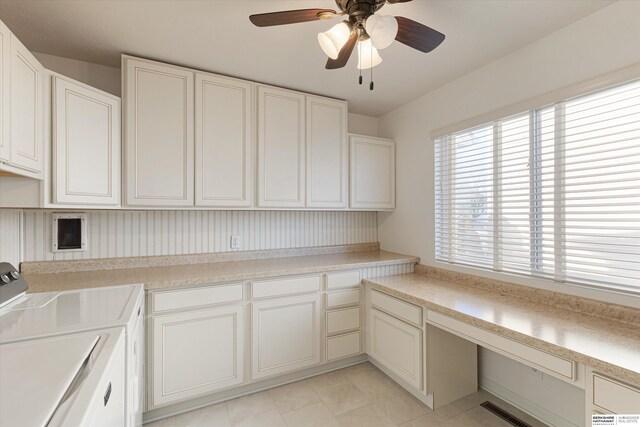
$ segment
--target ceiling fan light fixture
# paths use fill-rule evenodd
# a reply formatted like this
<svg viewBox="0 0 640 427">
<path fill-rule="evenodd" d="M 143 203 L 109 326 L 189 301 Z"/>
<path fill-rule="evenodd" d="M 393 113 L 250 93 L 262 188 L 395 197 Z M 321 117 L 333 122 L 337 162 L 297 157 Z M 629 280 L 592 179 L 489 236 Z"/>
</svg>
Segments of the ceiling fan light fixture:
<svg viewBox="0 0 640 427">
<path fill-rule="evenodd" d="M 372 15 L 367 18 L 365 25 L 365 29 L 371 38 L 373 46 L 378 49 L 383 49 L 391 45 L 395 38 L 398 32 L 398 22 L 394 16 L 386 15 L 387 16 Z"/>
<path fill-rule="evenodd" d="M 348 40 L 351 32 L 351 26 L 345 21 L 337 24 L 328 30 L 318 34 L 318 43 L 327 56 L 332 59 L 336 59 L 340 51 Z"/>
<path fill-rule="evenodd" d="M 380 64 L 382 60 L 376 48 L 372 45 L 371 39 L 366 40 L 358 42 L 358 63 L 357 68 L 362 70 L 372 68 Z"/>
</svg>

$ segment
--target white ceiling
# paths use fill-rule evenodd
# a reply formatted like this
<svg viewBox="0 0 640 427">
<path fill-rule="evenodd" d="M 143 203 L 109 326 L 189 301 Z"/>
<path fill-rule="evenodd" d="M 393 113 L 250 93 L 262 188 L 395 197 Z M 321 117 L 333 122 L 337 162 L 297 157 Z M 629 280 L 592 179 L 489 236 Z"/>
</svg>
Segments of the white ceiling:
<svg viewBox="0 0 640 427">
<path fill-rule="evenodd" d="M 429 91 L 563 27 L 612 3 L 602 0 L 424 0 L 385 6 L 380 13 L 406 16 L 442 32 L 448 37 L 439 48 L 428 54 L 421 53 L 397 42 L 380 52 L 384 62 L 374 70 L 375 91 L 368 91 L 368 71 L 361 86 L 357 84 L 356 54 L 342 70 L 324 70 L 326 58 L 317 44 L 316 35 L 339 21 L 322 21 L 267 28 L 254 27 L 248 20 L 249 14 L 312 7 L 336 9 L 334 0 L 217 0 L 212 1 L 96 0 L 72 1 L 0 0 L 0 17 L 32 51 L 118 67 L 122 52 L 304 91 L 348 100 L 351 112 L 379 116 Z"/>
</svg>

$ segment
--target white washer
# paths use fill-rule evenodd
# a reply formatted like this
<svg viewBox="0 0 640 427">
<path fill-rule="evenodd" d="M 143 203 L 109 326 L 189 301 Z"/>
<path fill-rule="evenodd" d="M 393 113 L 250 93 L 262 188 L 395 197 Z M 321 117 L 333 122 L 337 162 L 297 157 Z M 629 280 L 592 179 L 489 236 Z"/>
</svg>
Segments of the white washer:
<svg viewBox="0 0 640 427">
<path fill-rule="evenodd" d="M 26 294 L 12 298 L 11 302 L 0 309 L 0 344 L 3 348 L 8 344 L 113 328 L 124 328 L 125 363 L 125 412 L 127 416 L 125 426 L 133 427 L 142 425 L 142 419 L 144 396 L 144 285 L 123 285 L 119 286 L 66 291 Z M 20 277 L 0 288 L 5 291 L 12 286 L 16 286 L 21 281 L 25 287 L 24 278 Z M 0 264 L 0 268 L 9 269 L 6 264 Z"/>
<path fill-rule="evenodd" d="M 125 401 L 125 356 L 124 327 L 103 330 L 22 341 L 0 345 L 0 426 L 46 427 L 108 427 L 122 426 L 126 424 Z"/>
</svg>

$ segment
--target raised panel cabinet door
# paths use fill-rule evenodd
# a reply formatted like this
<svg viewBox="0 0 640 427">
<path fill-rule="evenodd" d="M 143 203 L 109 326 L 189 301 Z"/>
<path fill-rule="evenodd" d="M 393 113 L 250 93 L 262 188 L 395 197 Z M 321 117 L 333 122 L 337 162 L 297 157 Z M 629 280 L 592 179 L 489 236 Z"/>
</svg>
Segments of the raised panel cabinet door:
<svg viewBox="0 0 640 427">
<path fill-rule="evenodd" d="M 305 207 L 305 96 L 300 93 L 268 87 L 258 86 L 258 206 L 263 207 Z"/>
<path fill-rule="evenodd" d="M 11 94 L 10 105 L 10 163 L 14 166 L 36 174 L 41 179 L 44 165 L 43 112 L 42 98 L 43 68 L 37 60 L 15 36 L 11 33 L 10 38 L 11 51 L 10 66 L 11 70 L 10 81 Z"/>
<path fill-rule="evenodd" d="M 258 379 L 300 369 L 320 363 L 320 304 L 321 296 L 317 294 L 300 297 L 291 297 L 268 301 L 253 303 L 252 314 L 253 321 L 252 336 L 252 359 L 252 379 Z"/>
<path fill-rule="evenodd" d="M 10 148 L 9 144 L 10 140 L 9 126 L 10 120 L 10 60 L 11 56 L 10 35 L 10 31 L 2 21 L 0 21 L 0 59 L 1 63 L 0 68 L 0 161 L 10 162 Z"/>
<path fill-rule="evenodd" d="M 348 154 L 347 131 L 347 105 L 345 101 L 334 100 L 315 96 L 306 96 L 306 151 L 307 155 L 306 170 L 306 206 L 321 208 L 345 208 L 347 204 L 347 170 Z"/>
<path fill-rule="evenodd" d="M 153 318 L 152 347 L 151 361 L 152 365 L 152 392 L 151 405 L 155 407 L 192 398 L 241 383 L 243 379 L 243 349 L 244 337 L 243 306 L 229 307 L 180 313 Z"/>
<path fill-rule="evenodd" d="M 58 77 L 53 77 L 53 146 L 52 150 L 53 180 L 53 202 L 59 204 L 119 205 L 120 198 L 120 100 L 116 97 L 71 80 Z"/>
<path fill-rule="evenodd" d="M 350 207 L 357 209 L 382 210 L 395 208 L 395 143 L 389 140 L 360 136 L 350 136 Z"/>
<path fill-rule="evenodd" d="M 393 317 L 374 309 L 369 309 L 369 340 L 368 347 L 369 355 L 417 389 L 422 389 L 422 376 L 424 361 L 422 347 L 422 331 Z"/>
<path fill-rule="evenodd" d="M 194 202 L 194 139 L 193 135 L 194 119 L 194 72 L 177 67 L 125 57 L 123 58 L 125 121 L 125 139 L 127 204 L 135 206 L 192 206 Z"/>
<path fill-rule="evenodd" d="M 195 204 L 199 206 L 222 207 L 250 207 L 252 203 L 251 184 L 252 180 L 251 165 L 252 135 L 252 83 L 250 82 L 197 72 L 196 77 L 195 103 L 195 171 L 196 175 L 195 190 L 196 197 Z"/>
</svg>

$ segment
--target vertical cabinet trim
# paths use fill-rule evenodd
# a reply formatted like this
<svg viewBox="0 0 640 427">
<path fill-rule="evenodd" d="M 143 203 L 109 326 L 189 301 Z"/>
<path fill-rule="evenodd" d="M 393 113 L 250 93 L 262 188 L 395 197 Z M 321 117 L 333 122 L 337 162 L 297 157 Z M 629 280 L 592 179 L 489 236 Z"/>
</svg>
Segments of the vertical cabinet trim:
<svg viewBox="0 0 640 427">
<path fill-rule="evenodd" d="M 263 207 L 305 207 L 305 96 L 301 93 L 262 86 L 258 86 L 258 206 Z M 284 104 L 295 110 L 293 116 L 269 117 L 273 112 L 268 103 L 271 99 Z M 294 144 L 296 151 L 294 166 L 281 158 Z M 292 135 L 281 135 L 292 127 L 295 129 L 294 141 L 278 141 L 279 137 L 291 137 Z M 277 150 L 270 146 L 276 143 L 289 144 L 288 148 L 276 154 L 272 151 Z M 280 176 L 283 168 L 295 169 L 295 173 L 288 177 Z M 296 195 L 292 197 L 285 195 L 286 190 Z M 278 123 L 276 119 L 281 119 L 286 122 Z M 272 194 L 277 189 L 281 194 Z"/>
<path fill-rule="evenodd" d="M 126 159 L 127 204 L 134 206 L 194 206 L 194 139 L 193 134 L 194 112 L 194 74 L 189 70 L 145 60 L 123 57 L 124 83 L 126 129 L 125 133 Z M 158 177 L 162 176 L 161 172 L 148 177 L 140 177 L 140 161 L 151 153 L 141 152 L 140 143 L 141 138 L 153 138 L 154 136 L 141 135 L 139 127 L 140 115 L 139 92 L 142 81 L 141 72 L 160 79 L 176 80 L 181 87 L 182 118 L 177 116 L 175 111 L 164 112 L 175 116 L 162 118 L 162 108 L 172 104 L 176 100 L 156 99 L 153 107 L 159 124 L 170 119 L 182 127 L 181 141 L 160 139 L 154 141 L 156 150 L 179 143 L 182 154 L 182 175 L 178 177 L 181 194 L 163 194 L 167 183 L 157 182 Z M 168 157 L 172 154 L 168 153 L 164 159 L 166 166 L 163 170 L 169 172 L 175 164 L 174 159 Z M 142 181 L 146 187 L 153 188 L 153 194 L 143 194 L 140 187 Z M 163 165 L 152 165 L 148 167 L 160 167 Z"/>
<path fill-rule="evenodd" d="M 197 73 L 195 96 L 195 144 L 196 206 L 233 207 L 244 208 L 252 205 L 252 150 L 253 132 L 252 127 L 253 113 L 253 83 L 206 73 Z M 208 149 L 216 149 L 227 155 L 216 159 L 208 167 L 206 161 L 211 159 L 205 155 Z M 220 185 L 227 185 L 231 182 L 240 190 L 232 195 L 220 193 Z M 223 115 L 213 114 L 206 109 L 211 105 L 223 111 Z M 218 92 L 219 98 L 211 98 L 214 94 L 207 94 L 207 88 Z M 233 155 L 233 164 L 229 164 L 229 154 Z M 209 123 L 208 119 L 214 119 L 215 123 Z"/>
<path fill-rule="evenodd" d="M 320 208 L 347 208 L 347 189 L 348 151 L 347 128 L 347 102 L 315 96 L 306 96 L 306 206 Z"/>
</svg>

